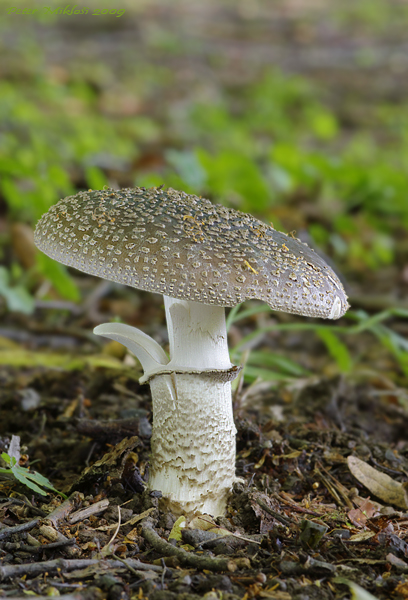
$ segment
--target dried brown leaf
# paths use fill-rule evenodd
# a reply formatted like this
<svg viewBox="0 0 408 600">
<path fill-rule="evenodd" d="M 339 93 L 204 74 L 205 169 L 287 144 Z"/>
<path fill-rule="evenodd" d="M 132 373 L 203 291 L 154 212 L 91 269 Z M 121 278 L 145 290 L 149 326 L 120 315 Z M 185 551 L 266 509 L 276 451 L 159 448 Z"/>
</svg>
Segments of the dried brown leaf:
<svg viewBox="0 0 408 600">
<path fill-rule="evenodd" d="M 404 509 L 408 508 L 407 494 L 404 485 L 394 480 L 389 476 L 375 469 L 363 461 L 353 456 L 349 456 L 347 462 L 350 470 L 354 477 L 376 496 L 388 504 L 392 504 Z"/>
<path fill-rule="evenodd" d="M 364 542 L 371 538 L 375 537 L 376 534 L 374 532 L 366 530 L 354 535 L 350 537 L 348 541 L 351 542 L 357 543 L 358 542 Z"/>
<path fill-rule="evenodd" d="M 368 520 L 378 513 L 377 507 L 368 499 L 364 499 L 360 506 L 355 509 L 353 509 L 348 512 L 348 516 L 351 522 L 355 525 L 359 527 L 364 526 Z"/>
</svg>

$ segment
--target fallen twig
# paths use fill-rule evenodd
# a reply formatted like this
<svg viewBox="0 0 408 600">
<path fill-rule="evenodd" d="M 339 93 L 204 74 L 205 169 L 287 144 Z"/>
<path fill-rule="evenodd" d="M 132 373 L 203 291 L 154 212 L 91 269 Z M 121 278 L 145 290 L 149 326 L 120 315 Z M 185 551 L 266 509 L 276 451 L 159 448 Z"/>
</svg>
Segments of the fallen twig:
<svg viewBox="0 0 408 600">
<path fill-rule="evenodd" d="M 25 523 L 10 527 L 5 528 L 0 531 L 0 540 L 6 539 L 14 534 L 23 532 L 28 531 L 35 527 L 38 523 L 40 521 L 40 517 L 39 517 Z"/>
<path fill-rule="evenodd" d="M 218 535 L 212 539 L 215 540 L 219 540 L 231 536 L 237 539 L 248 542 L 249 543 L 254 543 L 260 545 L 262 543 L 254 539 L 249 538 L 237 533 L 232 532 L 228 532 L 228 534 L 222 536 Z M 201 517 L 200 519 L 205 522 L 209 524 L 214 528 L 218 529 L 219 530 L 223 529 L 223 528 L 215 523 L 211 520 L 206 519 L 205 517 Z M 205 540 L 207 541 L 203 542 L 205 544 L 209 543 L 212 540 Z"/>
<path fill-rule="evenodd" d="M 38 532 L 52 542 L 52 544 L 60 544 L 65 548 L 67 557 L 73 558 L 77 556 L 81 552 L 78 546 L 73 546 L 71 541 L 69 545 L 67 542 L 74 538 L 69 538 L 64 535 L 53 527 L 49 525 L 41 525 Z M 48 548 L 51 545 L 47 545 Z"/>
<path fill-rule="evenodd" d="M 99 588 L 93 587 L 89 587 L 89 588 L 78 591 L 64 595 L 58 596 L 58 600 L 101 600 L 105 597 L 103 591 Z M 50 596 L 39 596 L 35 595 L 35 600 L 50 600 Z M 19 597 L 13 596 L 13 600 L 27 600 L 27 596 Z"/>
<path fill-rule="evenodd" d="M 117 560 L 103 559 L 104 560 L 94 559 L 71 559 L 57 558 L 59 559 L 35 563 L 28 563 L 13 565 L 0 566 L 0 581 L 14 577 L 20 578 L 24 576 L 29 576 L 34 577 L 44 573 L 55 574 L 60 571 L 65 572 L 84 569 L 90 566 L 96 565 L 105 566 L 111 569 L 116 568 L 123 568 L 123 563 Z M 144 563 L 136 559 L 127 559 L 126 565 L 138 570 L 149 570 L 161 572 L 163 567 Z"/>
<path fill-rule="evenodd" d="M 91 505 L 72 514 L 69 519 L 69 523 L 72 524 L 86 519 L 90 516 L 103 511 L 106 510 L 109 505 L 109 499 L 105 498 Z"/>
<path fill-rule="evenodd" d="M 76 538 L 66 539 L 55 542 L 48 544 L 43 544 L 36 546 L 26 544 L 6 542 L 3 546 L 5 550 L 11 551 L 16 550 L 22 551 L 30 553 L 37 553 L 41 552 L 45 550 L 49 550 L 63 548 L 74 545 L 76 542 Z"/>
<path fill-rule="evenodd" d="M 33 513 L 43 517 L 45 517 L 48 515 L 44 511 L 39 508 L 35 506 L 28 500 L 27 499 L 23 500 L 15 498 L 1 497 L 0 498 L 0 502 L 4 501 L 6 503 L 29 507 L 30 509 Z M 1 506 L 4 508 L 4 505 Z"/>
<path fill-rule="evenodd" d="M 283 574 L 289 576 L 294 576 L 313 573 L 327 576 L 335 572 L 337 567 L 334 565 L 325 561 L 320 561 L 308 556 L 304 563 L 289 561 L 280 561 L 279 567 Z"/>
<path fill-rule="evenodd" d="M 282 491 L 279 493 L 272 494 L 274 498 L 290 507 L 294 510 L 301 513 L 306 514 L 317 517 L 323 517 L 324 515 L 303 507 L 299 505 L 284 492 Z"/>
<path fill-rule="evenodd" d="M 259 506 L 266 512 L 287 527 L 293 524 L 297 525 L 298 527 L 298 523 L 294 520 L 286 516 L 284 516 L 267 506 L 267 504 L 263 502 L 260 498 L 256 498 L 256 501 Z"/>
<path fill-rule="evenodd" d="M 77 506 L 84 496 L 78 492 L 73 492 L 70 496 L 45 518 L 44 521 L 47 524 L 49 521 L 55 527 L 59 521 L 66 518 L 68 514 L 72 512 Z"/>
<path fill-rule="evenodd" d="M 228 571 L 233 572 L 237 570 L 240 566 L 249 567 L 250 563 L 248 559 L 235 560 L 223 558 L 215 558 L 207 556 L 199 556 L 193 553 L 187 552 L 181 548 L 177 548 L 159 536 L 148 521 L 144 521 L 141 526 L 142 534 L 146 540 L 156 551 L 165 556 L 175 556 L 182 564 L 197 568 L 202 570 L 205 569 L 212 571 Z"/>
<path fill-rule="evenodd" d="M 348 496 L 348 492 L 347 488 L 340 483 L 330 472 L 325 469 L 323 465 L 318 462 L 315 467 L 314 473 L 322 482 L 326 488 L 340 506 L 346 505 L 350 510 L 354 508 L 353 504 Z"/>
</svg>

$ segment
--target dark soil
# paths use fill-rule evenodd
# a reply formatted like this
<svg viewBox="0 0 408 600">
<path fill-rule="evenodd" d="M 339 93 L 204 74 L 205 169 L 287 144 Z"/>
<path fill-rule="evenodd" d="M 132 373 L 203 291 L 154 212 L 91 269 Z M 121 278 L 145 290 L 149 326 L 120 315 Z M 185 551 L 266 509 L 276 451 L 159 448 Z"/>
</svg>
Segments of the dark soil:
<svg viewBox="0 0 408 600">
<path fill-rule="evenodd" d="M 373 380 L 370 384 L 334 378 L 299 384 L 297 390 L 260 391 L 254 403 L 236 408 L 238 475 L 245 480 L 234 487 L 225 517 L 216 519 L 217 525 L 235 535 L 216 535 L 196 526 L 183 530 L 183 539 L 175 546 L 167 540 L 177 517 L 161 507 L 159 493 L 145 491 L 149 460 L 150 404 L 148 388 L 139 386 L 133 369 L 84 368 L 76 371 L 43 368 L 1 369 L 1 450 L 7 450 L 12 433 L 26 440 L 25 459 L 70 497 L 60 506 L 62 499 L 53 493 L 44 498 L 12 480 L 2 481 L 0 505 L 0 597 L 23 597 L 28 591 L 43 596 L 58 593 L 68 598 L 139 598 L 166 599 L 207 597 L 222 598 L 330 599 L 351 597 L 345 580 L 355 581 L 381 599 L 406 597 L 408 511 L 377 500 L 351 474 L 346 458 L 353 454 L 396 481 L 405 480 L 408 469 L 407 417 L 391 392 L 380 394 L 381 385 Z M 184 553 L 171 555 L 179 545 L 187 549 Z M 205 563 L 195 565 L 197 556 Z"/>
</svg>

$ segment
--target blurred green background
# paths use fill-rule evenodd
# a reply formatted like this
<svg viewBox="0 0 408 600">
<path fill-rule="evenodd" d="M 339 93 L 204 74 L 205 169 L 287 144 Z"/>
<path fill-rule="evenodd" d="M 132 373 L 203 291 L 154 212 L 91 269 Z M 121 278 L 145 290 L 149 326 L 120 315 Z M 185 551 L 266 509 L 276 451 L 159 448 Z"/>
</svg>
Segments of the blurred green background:
<svg viewBox="0 0 408 600">
<path fill-rule="evenodd" d="M 247 377 L 301 376 L 314 366 L 304 357 L 283 360 L 268 347 L 269 354 L 244 336 L 278 327 L 295 332 L 312 330 L 330 358 L 329 371 L 351 372 L 358 364 L 383 369 L 405 385 L 408 372 L 407 313 L 408 269 L 408 40 L 408 3 L 396 0 L 323 1 L 315 0 L 179 0 L 101 1 L 74 5 L 51 2 L 47 8 L 32 1 L 0 3 L 0 336 L 35 320 L 72 323 L 73 312 L 45 314 L 41 309 L 49 302 L 81 302 L 90 292 L 83 279 L 33 250 L 31 231 L 38 217 L 60 198 L 87 188 L 164 185 L 175 187 L 251 213 L 285 231 L 293 231 L 323 254 L 342 277 L 354 308 L 340 325 L 328 325 L 275 315 L 259 322 L 257 308 L 243 307 L 230 316 L 231 327 L 241 316 L 250 329 L 236 336 L 235 357 L 241 360 L 243 349 L 251 348 Z M 387 357 L 373 355 L 373 338 Z M 124 319 L 118 303 L 107 312 Z M 74 7 L 88 14 L 68 14 Z M 358 337 L 364 329 L 371 335 Z M 142 313 L 135 320 L 144 323 Z"/>
</svg>

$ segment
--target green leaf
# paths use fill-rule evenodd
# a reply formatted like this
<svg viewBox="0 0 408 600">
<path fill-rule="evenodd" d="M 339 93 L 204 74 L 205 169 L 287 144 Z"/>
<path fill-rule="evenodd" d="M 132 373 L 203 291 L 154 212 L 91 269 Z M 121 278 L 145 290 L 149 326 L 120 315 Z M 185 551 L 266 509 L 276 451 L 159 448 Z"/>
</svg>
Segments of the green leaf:
<svg viewBox="0 0 408 600">
<path fill-rule="evenodd" d="M 7 463 L 11 465 L 11 469 L 0 468 L 0 473 L 2 473 L 13 476 L 24 485 L 36 492 L 44 496 L 49 493 L 42 489 L 43 488 L 48 489 L 60 495 L 65 499 L 68 498 L 63 493 L 58 491 L 45 476 L 35 471 L 31 471 L 27 468 L 19 466 L 16 461 L 16 459 L 3 452 L 0 457 Z"/>
<path fill-rule="evenodd" d="M 329 140 L 334 138 L 338 133 L 338 124 L 336 119 L 334 115 L 330 112 L 326 111 L 321 107 L 316 110 L 314 110 L 310 120 L 311 129 L 317 137 L 323 140 Z"/>
<path fill-rule="evenodd" d="M 165 155 L 168 163 L 173 166 L 177 172 L 190 188 L 197 190 L 202 189 L 207 179 L 206 172 L 200 163 L 196 154 L 188 151 L 178 151 L 170 148 Z"/>
<path fill-rule="evenodd" d="M 29 477 L 29 473 L 27 469 L 20 467 L 15 466 L 12 470 L 14 477 L 23 484 L 31 489 L 36 492 L 44 496 L 48 494 L 38 486 L 35 482 L 35 477 Z"/>
<path fill-rule="evenodd" d="M 186 523 L 186 517 L 184 516 L 180 516 L 176 521 L 173 526 L 168 538 L 169 540 L 174 539 L 177 541 L 182 541 L 182 538 L 181 529 L 185 527 Z"/>
<path fill-rule="evenodd" d="M 2 191 L 5 198 L 10 208 L 12 213 L 16 215 L 24 208 L 24 195 L 21 193 L 16 184 L 11 178 L 4 177 L 1 186 Z"/>
<path fill-rule="evenodd" d="M 312 374 L 295 362 L 281 354 L 274 353 L 269 351 L 252 351 L 248 358 L 247 364 L 250 366 L 254 366 L 271 369 L 278 369 L 282 374 L 295 377 L 307 376 Z"/>
<path fill-rule="evenodd" d="M 20 285 L 11 286 L 9 280 L 9 273 L 5 267 L 0 267 L 0 295 L 5 299 L 7 307 L 10 311 L 19 312 L 26 314 L 32 314 L 34 307 L 34 300 L 24 286 Z"/>
<path fill-rule="evenodd" d="M 103 171 L 99 168 L 95 166 L 88 166 L 85 170 L 87 185 L 92 189 L 98 190 L 103 189 L 104 186 L 108 184 L 108 180 Z"/>
<path fill-rule="evenodd" d="M 264 304 L 257 304 L 253 305 L 246 309 L 243 309 L 243 304 L 238 304 L 231 309 L 229 313 L 226 321 L 228 330 L 231 325 L 239 320 L 247 318 L 259 313 L 268 312 L 272 312 L 268 305 Z"/>
<path fill-rule="evenodd" d="M 238 151 L 226 150 L 214 155 L 200 148 L 196 151 L 201 167 L 205 170 L 207 177 L 209 186 L 214 193 L 221 198 L 228 199 L 238 197 L 241 201 L 241 208 L 245 210 L 265 210 L 269 204 L 270 198 L 270 192 L 266 180 L 254 161 Z"/>
<path fill-rule="evenodd" d="M 252 381 L 258 378 L 264 381 L 287 381 L 292 379 L 292 377 L 282 373 L 268 369 L 246 365 L 244 368 L 244 375 L 247 380 Z"/>
<path fill-rule="evenodd" d="M 11 465 L 12 466 L 17 463 L 15 458 L 8 455 L 7 453 L 3 452 L 1 455 L 1 457 L 6 463 Z M 8 469 L 7 471 L 9 471 Z"/>
<path fill-rule="evenodd" d="M 37 484 L 50 490 L 60 495 L 65 498 L 67 497 L 65 495 L 54 488 L 49 480 L 44 476 L 36 471 L 30 471 L 26 468 L 18 466 L 14 466 L 12 470 L 16 477 L 16 478 L 25 483 L 28 487 L 32 487 L 34 484 L 37 489 Z M 42 495 L 46 495 L 46 492 L 42 491 L 40 492 Z M 23 479 L 19 479 L 20 475 Z"/>
<path fill-rule="evenodd" d="M 327 328 L 320 328 L 316 333 L 325 344 L 330 354 L 337 364 L 339 368 L 343 373 L 347 373 L 351 370 L 353 363 L 351 356 L 346 346 L 338 337 L 338 336 Z"/>
<path fill-rule="evenodd" d="M 40 272 L 48 279 L 50 280 L 54 287 L 63 298 L 76 302 L 80 300 L 80 294 L 76 285 L 70 276 L 65 266 L 53 260 L 44 254 L 39 252 L 37 260 Z"/>
</svg>

